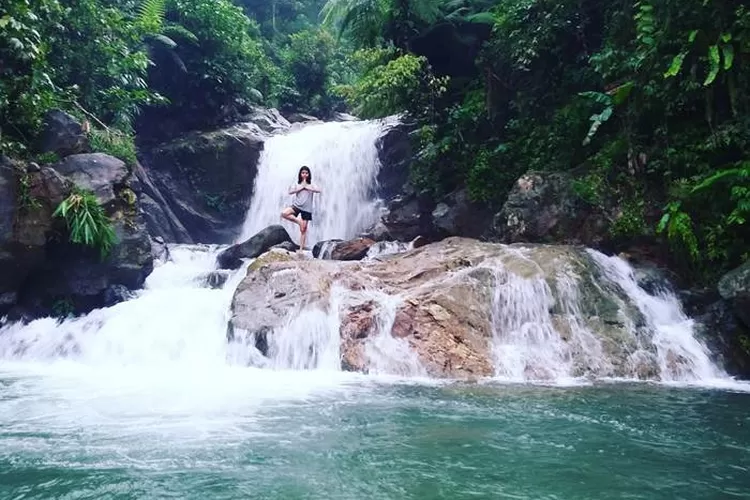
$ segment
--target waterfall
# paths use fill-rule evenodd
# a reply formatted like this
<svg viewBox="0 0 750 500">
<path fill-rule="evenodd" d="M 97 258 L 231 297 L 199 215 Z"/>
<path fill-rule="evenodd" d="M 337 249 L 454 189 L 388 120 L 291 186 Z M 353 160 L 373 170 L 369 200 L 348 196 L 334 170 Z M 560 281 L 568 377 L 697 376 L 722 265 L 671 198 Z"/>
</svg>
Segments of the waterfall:
<svg viewBox="0 0 750 500">
<path fill-rule="evenodd" d="M 333 281 L 325 306 L 300 306 L 266 337 L 266 357 L 255 350 L 256 340 L 235 332 L 239 341 L 228 344 L 226 337 L 232 296 L 246 272 L 243 268 L 217 280 L 216 256 L 223 247 L 208 245 L 173 245 L 169 259 L 157 263 L 144 288 L 126 302 L 61 321 L 49 318 L 0 326 L 0 368 L 27 364 L 50 366 L 65 362 L 105 370 L 125 367 L 154 376 L 163 371 L 188 374 L 243 369 L 249 365 L 278 372 L 292 370 L 330 374 L 341 371 L 342 350 L 340 340 L 342 313 L 366 304 L 373 319 L 360 353 L 371 374 L 421 377 L 427 373 L 409 340 L 391 336 L 395 318 L 405 298 L 376 284 L 353 289 Z M 487 250 L 489 257 L 469 265 L 468 272 L 481 267 L 494 280 L 484 285 L 481 307 L 490 312 L 491 361 L 497 379 L 517 381 L 564 380 L 583 377 L 595 378 L 658 379 L 665 381 L 704 382 L 728 377 L 710 361 L 708 350 L 693 335 L 692 321 L 683 313 L 676 297 L 667 290 L 652 295 L 639 287 L 627 262 L 592 251 L 574 251 L 559 247 L 525 247 L 497 245 Z M 376 142 L 390 122 L 384 121 L 315 124 L 268 139 L 259 167 L 252 200 L 243 229 L 242 239 L 269 225 L 280 223 L 279 212 L 289 203 L 288 186 L 294 182 L 300 165 L 308 165 L 323 193 L 317 197 L 309 244 L 322 240 L 352 237 L 378 219 L 380 205 L 376 195 L 379 165 Z M 359 265 L 364 269 L 387 260 L 395 253 L 415 251 L 407 243 L 385 242 L 375 245 Z M 429 285 L 437 289 L 447 284 L 439 276 Z M 284 221 L 294 239 L 299 235 L 295 227 Z M 454 281 L 463 279 L 459 271 L 449 273 Z"/>
<path fill-rule="evenodd" d="M 299 235 L 299 229 L 290 222 L 280 219 L 280 211 L 291 204 L 291 197 L 288 193 L 289 186 L 296 183 L 298 170 L 305 164 L 311 169 L 313 181 L 323 192 L 315 195 L 313 220 L 308 229 L 307 246 L 312 246 L 318 241 L 338 238 L 345 239 L 354 237 L 377 221 L 381 210 L 381 202 L 376 198 L 377 177 L 380 167 L 376 142 L 387 127 L 393 125 L 393 121 L 387 119 L 376 121 L 350 122 L 337 122 L 308 125 L 285 135 L 275 136 L 266 141 L 260 160 L 251 203 L 242 231 L 240 240 L 244 240 L 271 224 L 283 224 L 296 242 Z"/>
<path fill-rule="evenodd" d="M 503 261 L 492 266 L 495 282 L 492 306 L 493 358 L 498 379 L 514 381 L 545 380 L 563 381 L 583 377 L 593 378 L 658 379 L 667 382 L 704 382 L 726 379 L 726 374 L 712 363 L 708 349 L 695 338 L 692 322 L 684 313 L 675 294 L 665 289 L 651 295 L 637 284 L 632 267 L 619 257 L 609 257 L 590 249 L 585 252 L 592 261 L 578 270 L 560 258 L 550 263 L 542 250 L 513 248 L 507 247 Z M 588 294 L 582 293 L 582 288 L 588 288 Z"/>
<path fill-rule="evenodd" d="M 686 316 L 676 295 L 668 290 L 660 290 L 651 295 L 638 285 L 632 267 L 619 257 L 609 257 L 589 249 L 589 253 L 604 272 L 604 277 L 621 287 L 643 315 L 646 322 L 646 326 L 656 351 L 661 379 L 667 381 L 695 381 L 715 379 L 726 377 L 725 373 L 714 365 L 710 358 L 710 353 L 706 346 L 699 342 L 694 335 L 693 320 Z"/>
</svg>

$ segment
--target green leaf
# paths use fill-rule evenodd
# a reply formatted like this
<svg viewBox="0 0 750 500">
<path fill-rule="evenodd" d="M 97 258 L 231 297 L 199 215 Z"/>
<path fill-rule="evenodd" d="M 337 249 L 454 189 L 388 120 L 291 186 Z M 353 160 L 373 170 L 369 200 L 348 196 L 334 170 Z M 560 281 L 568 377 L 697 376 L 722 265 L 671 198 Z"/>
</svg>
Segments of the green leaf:
<svg viewBox="0 0 750 500">
<path fill-rule="evenodd" d="M 734 58 L 734 49 L 733 45 L 722 45 L 722 51 L 724 63 L 724 70 L 727 71 L 731 69 L 733 64 Z"/>
<path fill-rule="evenodd" d="M 8 15 L 6 15 L 1 18 L 0 19 L 0 29 L 5 28 L 10 22 L 12 18 Z"/>
<path fill-rule="evenodd" d="M 617 87 L 611 94 L 612 96 L 612 101 L 614 105 L 619 105 L 623 103 L 629 96 L 634 86 L 634 81 L 629 81 Z"/>
<path fill-rule="evenodd" d="M 717 45 L 713 45 L 709 47 L 708 55 L 710 66 L 710 70 L 703 84 L 705 86 L 707 86 L 714 82 L 717 76 L 720 69 L 720 56 L 719 49 Z"/>
<path fill-rule="evenodd" d="M 687 54 L 687 51 L 684 51 L 674 57 L 668 70 L 664 73 L 664 77 L 667 78 L 676 76 L 680 71 L 682 67 L 685 58 Z"/>
<path fill-rule="evenodd" d="M 692 30 L 689 35 L 688 37 L 688 41 L 691 43 L 693 43 L 694 42 L 699 31 L 700 30 Z"/>
</svg>

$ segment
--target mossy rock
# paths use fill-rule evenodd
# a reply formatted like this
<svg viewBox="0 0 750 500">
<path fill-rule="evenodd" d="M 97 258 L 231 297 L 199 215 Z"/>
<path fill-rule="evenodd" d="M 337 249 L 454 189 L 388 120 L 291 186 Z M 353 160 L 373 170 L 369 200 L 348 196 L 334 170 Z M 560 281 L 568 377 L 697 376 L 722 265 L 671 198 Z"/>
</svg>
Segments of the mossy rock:
<svg viewBox="0 0 750 500">
<path fill-rule="evenodd" d="M 293 254 L 284 250 L 270 250 L 255 259 L 248 267 L 248 272 L 253 272 L 258 270 L 265 266 L 272 264 L 272 263 L 293 261 L 299 259 Z"/>
</svg>

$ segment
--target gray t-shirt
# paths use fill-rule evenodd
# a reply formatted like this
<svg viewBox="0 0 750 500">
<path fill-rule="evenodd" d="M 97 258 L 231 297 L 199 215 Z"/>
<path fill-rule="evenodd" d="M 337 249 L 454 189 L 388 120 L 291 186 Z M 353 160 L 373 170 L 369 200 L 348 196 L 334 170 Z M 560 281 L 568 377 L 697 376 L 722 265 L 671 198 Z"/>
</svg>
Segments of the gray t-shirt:
<svg viewBox="0 0 750 500">
<path fill-rule="evenodd" d="M 294 206 L 303 211 L 312 212 L 313 206 L 313 197 L 314 193 L 308 189 L 304 189 L 294 194 L 293 205 Z M 298 188 L 300 186 L 299 184 L 292 187 Z"/>
</svg>

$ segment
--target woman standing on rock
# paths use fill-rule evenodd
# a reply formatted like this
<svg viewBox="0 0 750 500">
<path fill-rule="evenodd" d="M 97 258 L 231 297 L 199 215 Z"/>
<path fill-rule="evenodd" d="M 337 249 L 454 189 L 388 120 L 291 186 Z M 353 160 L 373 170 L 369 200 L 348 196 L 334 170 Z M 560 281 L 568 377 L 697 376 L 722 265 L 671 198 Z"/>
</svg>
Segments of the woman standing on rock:
<svg viewBox="0 0 750 500">
<path fill-rule="evenodd" d="M 313 195 L 321 192 L 320 188 L 312 183 L 312 177 L 310 169 L 306 166 L 302 166 L 298 173 L 298 181 L 296 185 L 292 185 L 289 190 L 289 194 L 295 195 L 291 206 L 286 208 L 281 212 L 281 217 L 294 223 L 299 225 L 300 229 L 300 249 L 304 250 L 308 224 L 312 219 Z M 301 219 L 296 218 L 301 215 Z"/>
</svg>

